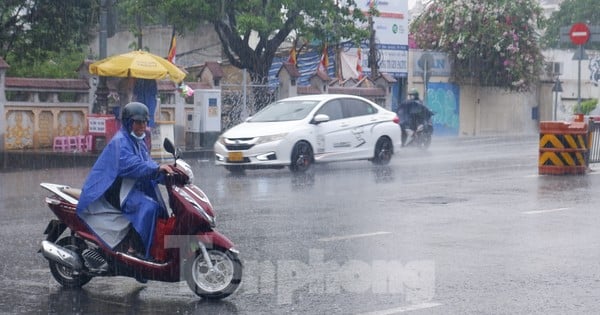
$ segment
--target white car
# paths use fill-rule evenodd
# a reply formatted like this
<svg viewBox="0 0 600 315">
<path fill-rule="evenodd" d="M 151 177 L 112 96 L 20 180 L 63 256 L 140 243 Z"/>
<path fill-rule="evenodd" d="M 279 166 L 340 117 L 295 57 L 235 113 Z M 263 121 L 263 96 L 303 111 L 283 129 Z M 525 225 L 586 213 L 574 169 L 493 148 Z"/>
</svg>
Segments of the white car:
<svg viewBox="0 0 600 315">
<path fill-rule="evenodd" d="M 321 94 L 316 95 L 290 97 L 270 104 L 242 123 L 233 127 L 222 134 L 214 145 L 215 161 L 216 165 L 224 165 L 230 172 L 239 172 L 246 169 L 269 168 L 280 168 L 287 166 L 294 172 L 304 172 L 314 163 L 365 159 L 377 164 L 388 164 L 395 150 L 401 146 L 401 131 L 397 115 L 367 99 L 358 96 L 337 94 Z"/>
</svg>

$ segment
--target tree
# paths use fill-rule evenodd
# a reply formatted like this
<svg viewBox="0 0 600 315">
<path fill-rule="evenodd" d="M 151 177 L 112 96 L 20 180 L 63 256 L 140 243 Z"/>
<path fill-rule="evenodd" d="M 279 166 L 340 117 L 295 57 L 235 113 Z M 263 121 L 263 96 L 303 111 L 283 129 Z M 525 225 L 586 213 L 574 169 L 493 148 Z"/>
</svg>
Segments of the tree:
<svg viewBox="0 0 600 315">
<path fill-rule="evenodd" d="M 545 32 L 541 40 L 543 47 L 554 48 L 564 47 L 568 45 L 573 46 L 572 42 L 560 44 L 560 27 L 570 27 L 575 23 L 581 22 L 586 23 L 590 26 L 600 24 L 600 3 L 596 0 L 564 0 L 560 5 L 559 10 L 552 13 L 551 17 L 549 18 Z M 587 48 L 596 49 L 600 49 L 600 43 L 594 43 L 588 42 L 586 45 Z"/>
<path fill-rule="evenodd" d="M 247 0 L 243 1 L 231 0 L 128 0 L 126 1 L 142 2 L 144 7 L 157 7 L 168 23 L 173 25 L 180 34 L 196 30 L 199 24 L 208 22 L 212 24 L 222 44 L 224 54 L 230 63 L 237 68 L 247 69 L 254 83 L 267 83 L 268 73 L 279 46 L 294 32 L 325 41 L 334 40 L 340 38 L 357 39 L 366 33 L 356 24 L 367 21 L 361 11 L 356 9 L 356 2 L 352 0 L 345 0 L 343 5 L 340 1 L 304 0 Z"/>
<path fill-rule="evenodd" d="M 411 23 L 410 30 L 418 46 L 423 49 L 445 51 L 453 64 L 452 79 L 459 83 L 469 83 L 485 86 L 494 86 L 519 91 L 528 90 L 536 83 L 541 72 L 544 59 L 539 47 L 537 30 L 542 29 L 544 21 L 541 8 L 537 0 L 433 0 L 426 10 Z"/>
<path fill-rule="evenodd" d="M 59 77 L 65 75 L 65 64 L 73 65 L 73 60 L 61 58 L 64 56 L 78 56 L 77 64 L 82 62 L 85 53 L 84 49 L 91 38 L 91 30 L 95 23 L 94 19 L 97 5 L 94 0 L 2 0 L 0 4 L 0 54 L 11 66 L 8 71 L 9 74 L 18 74 L 24 76 L 42 76 Z M 76 66 L 69 69 L 74 76 Z"/>
</svg>

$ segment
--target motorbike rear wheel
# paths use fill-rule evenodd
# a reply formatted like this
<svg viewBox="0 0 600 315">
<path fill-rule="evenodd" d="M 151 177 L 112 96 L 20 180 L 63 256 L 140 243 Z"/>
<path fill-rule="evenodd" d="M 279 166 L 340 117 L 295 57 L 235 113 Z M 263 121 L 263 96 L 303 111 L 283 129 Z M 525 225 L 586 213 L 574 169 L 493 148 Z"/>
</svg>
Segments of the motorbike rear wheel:
<svg viewBox="0 0 600 315">
<path fill-rule="evenodd" d="M 423 150 L 424 150 L 428 149 L 431 143 L 432 137 L 430 133 L 425 133 L 420 136 L 421 138 L 420 140 L 419 138 L 418 147 Z"/>
<path fill-rule="evenodd" d="M 213 268 L 208 266 L 203 256 L 201 251 L 196 252 L 195 257 L 187 262 L 185 268 L 185 277 L 188 285 L 193 292 L 199 296 L 206 299 L 221 299 L 230 295 L 237 289 L 241 282 L 242 272 L 242 265 L 237 254 L 231 251 L 220 248 L 207 249 Z"/>
<path fill-rule="evenodd" d="M 79 288 L 88 283 L 93 277 L 72 269 L 53 261 L 49 261 L 50 272 L 56 281 L 66 288 Z M 68 249 L 77 253 L 80 257 L 83 250 L 87 248 L 87 244 L 81 239 L 73 236 L 69 236 L 61 239 L 56 242 L 57 245 Z"/>
</svg>

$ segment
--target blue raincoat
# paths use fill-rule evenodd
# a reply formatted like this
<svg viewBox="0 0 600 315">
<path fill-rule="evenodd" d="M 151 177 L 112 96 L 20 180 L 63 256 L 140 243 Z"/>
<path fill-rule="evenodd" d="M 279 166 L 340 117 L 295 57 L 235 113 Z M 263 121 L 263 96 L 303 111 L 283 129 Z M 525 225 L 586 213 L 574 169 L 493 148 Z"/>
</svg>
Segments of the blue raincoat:
<svg viewBox="0 0 600 315">
<path fill-rule="evenodd" d="M 144 140 L 137 140 L 128 134 L 128 127 L 124 125 L 104 149 L 89 173 L 82 188 L 82 193 L 77 208 L 77 214 L 107 245 L 113 248 L 126 236 L 130 224 L 139 234 L 145 246 L 147 258 L 152 242 L 156 218 L 166 216 L 166 210 L 157 186 L 163 177 L 158 174 L 159 165 L 152 160 L 145 144 Z M 121 210 L 111 207 L 104 197 L 104 194 L 119 176 L 123 181 L 120 197 Z"/>
</svg>

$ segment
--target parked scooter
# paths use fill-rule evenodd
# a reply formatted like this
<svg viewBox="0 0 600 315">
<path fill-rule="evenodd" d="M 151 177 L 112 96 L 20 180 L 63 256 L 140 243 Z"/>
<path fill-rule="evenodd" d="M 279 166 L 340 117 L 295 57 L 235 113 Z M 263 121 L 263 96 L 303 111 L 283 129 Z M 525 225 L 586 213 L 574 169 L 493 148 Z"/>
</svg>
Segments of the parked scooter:
<svg viewBox="0 0 600 315">
<path fill-rule="evenodd" d="M 42 243 L 40 251 L 49 262 L 50 272 L 58 283 L 67 288 L 82 287 L 94 277 L 105 276 L 125 276 L 135 278 L 139 281 L 151 280 L 167 282 L 178 282 L 184 279 L 192 291 L 201 297 L 208 299 L 219 299 L 227 297 L 235 291 L 240 284 L 242 275 L 242 264 L 232 242 L 226 237 L 215 230 L 215 217 L 213 207 L 204 192 L 192 183 L 193 173 L 189 165 L 178 158 L 179 154 L 169 139 L 164 140 L 164 149 L 173 155 L 175 162 L 170 166 L 173 174 L 166 175 L 165 185 L 172 214 L 168 219 L 158 219 L 151 251 L 154 260 L 145 260 L 124 252 L 116 251 L 105 245 L 76 214 L 76 208 L 81 191 L 64 185 L 41 183 L 41 186 L 53 193 L 44 200 L 58 218 L 50 221 L 44 233 L 48 235 Z"/>
<path fill-rule="evenodd" d="M 433 123 L 431 118 L 434 114 L 432 112 L 430 118 L 424 123 L 418 125 L 415 132 L 410 129 L 406 129 L 407 134 L 408 133 L 406 142 L 405 146 L 414 146 L 419 148 L 425 150 L 430 146 L 432 138 L 433 130 Z"/>
</svg>

